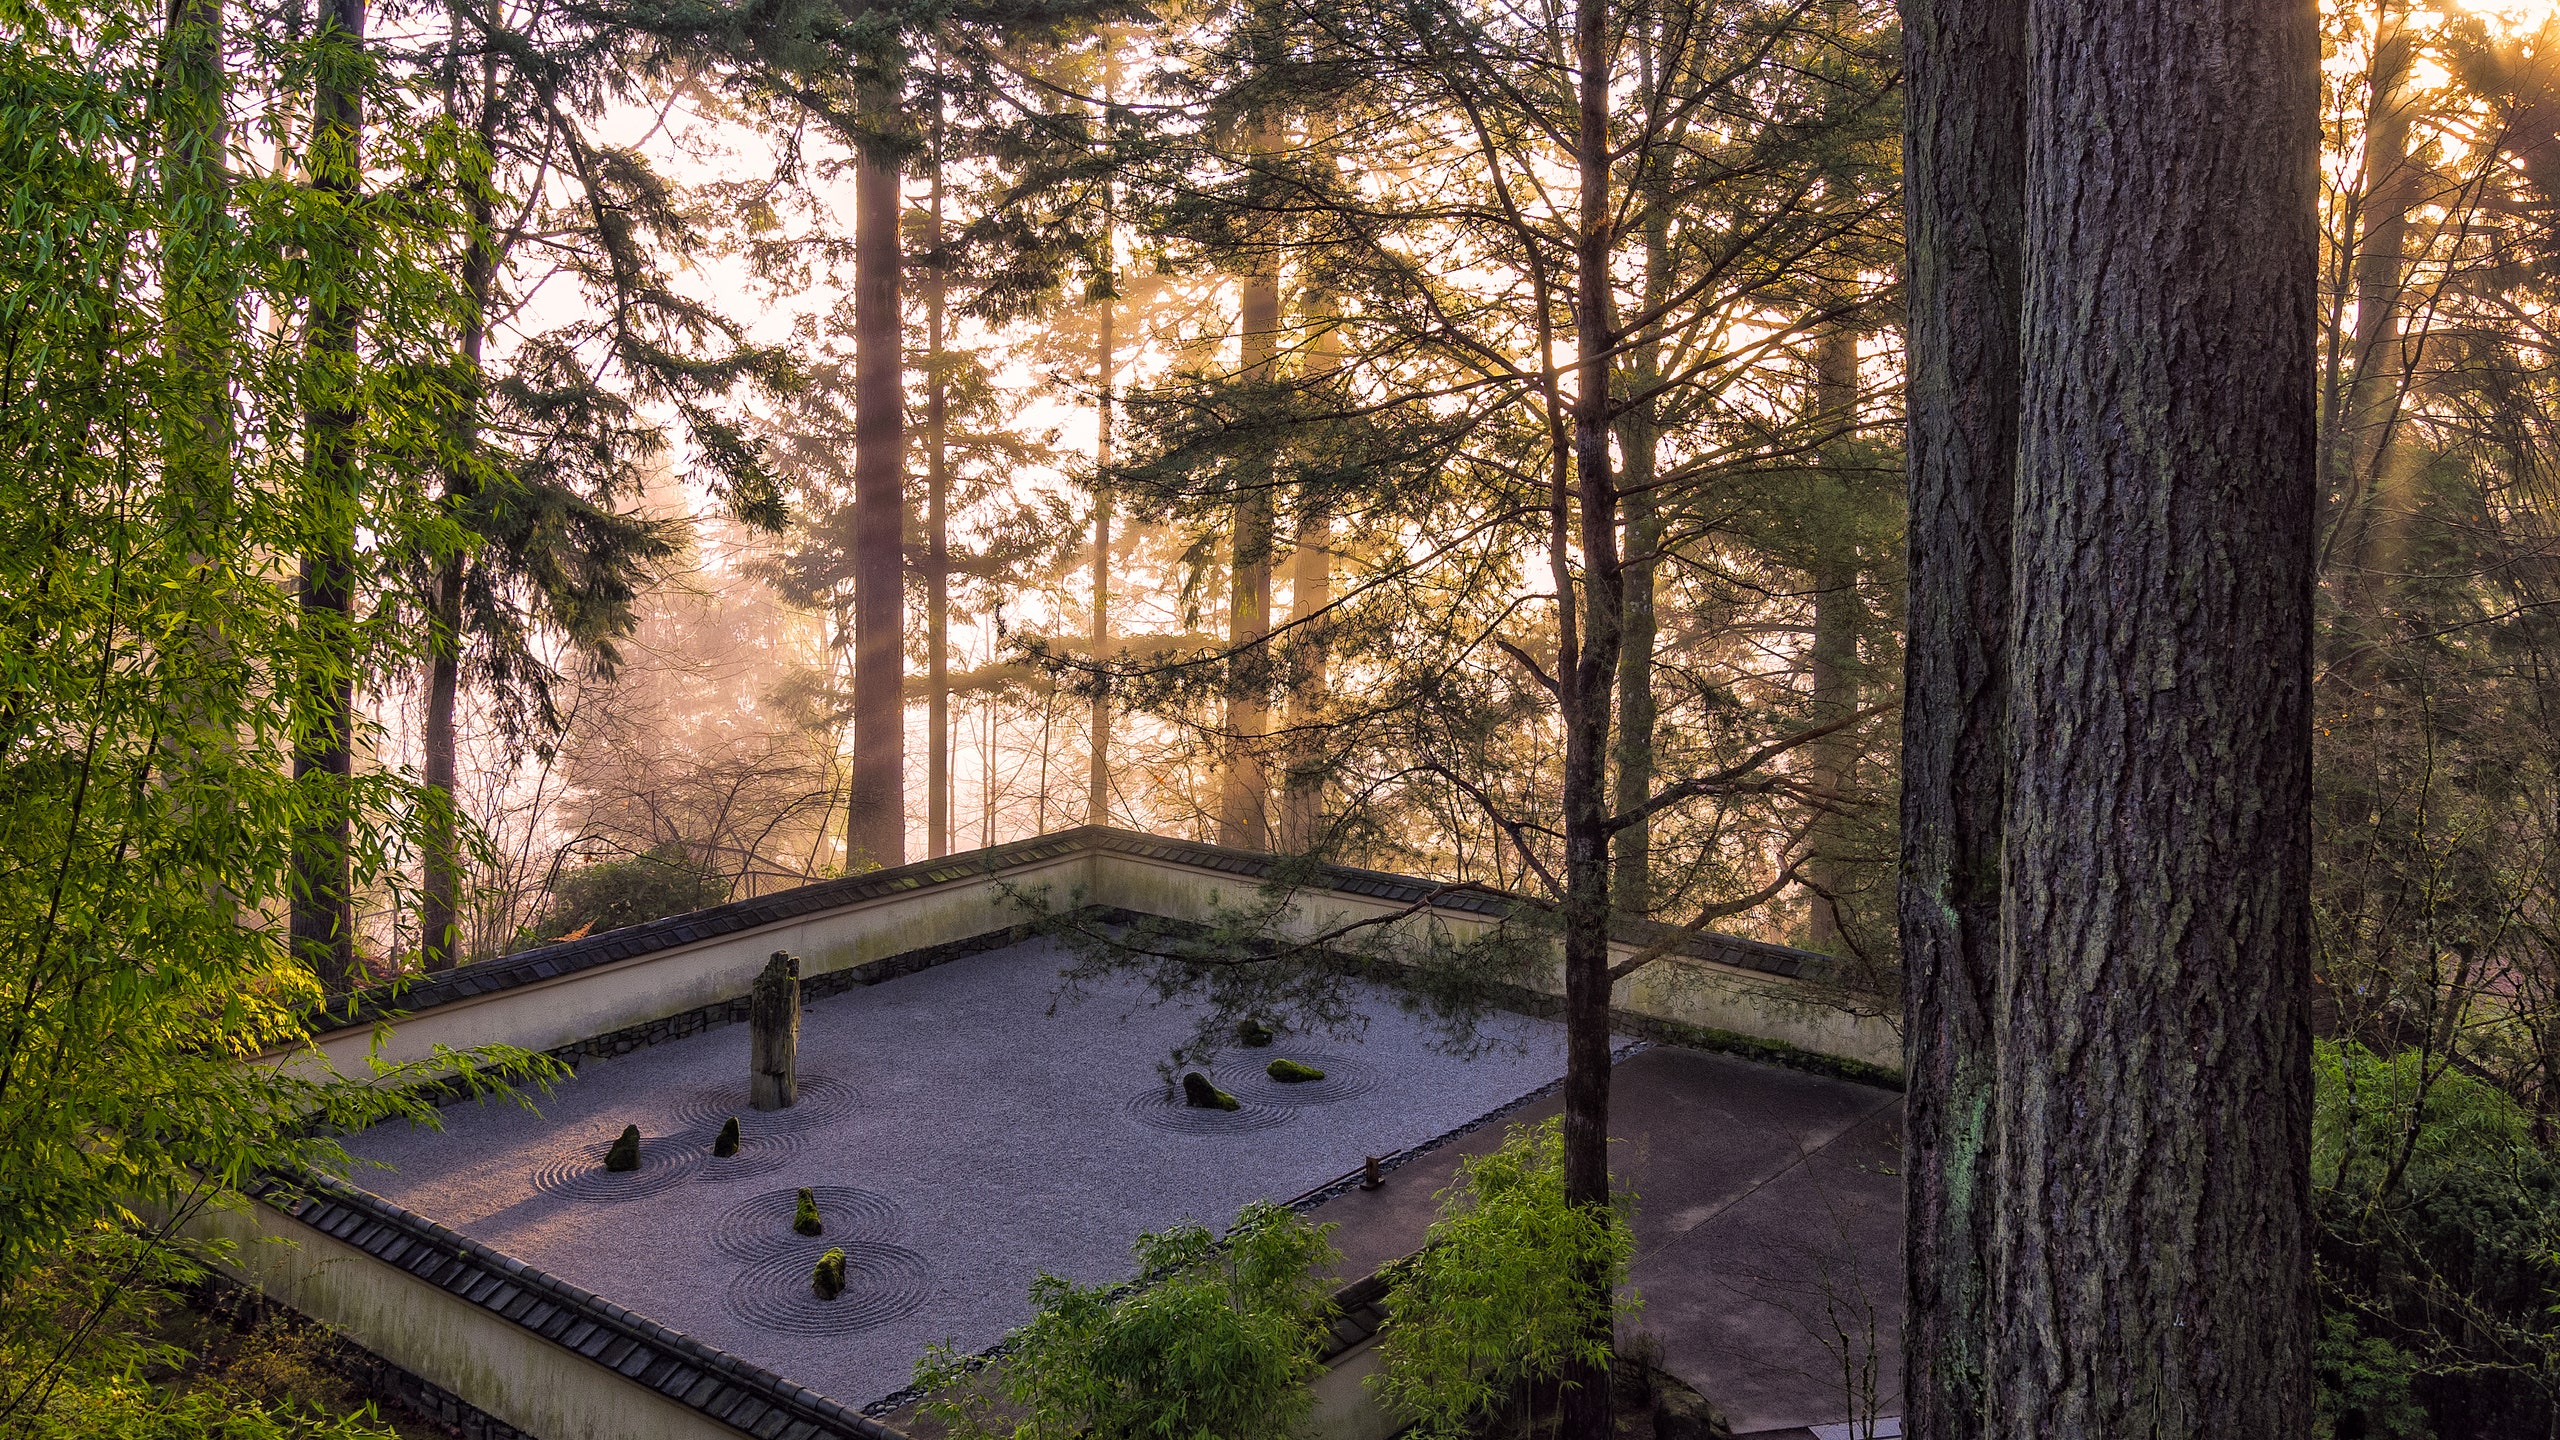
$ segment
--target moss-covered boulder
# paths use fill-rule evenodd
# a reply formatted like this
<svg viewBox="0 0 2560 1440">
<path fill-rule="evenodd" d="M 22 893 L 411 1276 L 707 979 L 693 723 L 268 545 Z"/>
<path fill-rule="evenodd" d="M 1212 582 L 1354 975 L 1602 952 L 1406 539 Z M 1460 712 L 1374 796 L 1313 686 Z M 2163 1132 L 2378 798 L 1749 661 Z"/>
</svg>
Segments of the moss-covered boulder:
<svg viewBox="0 0 2560 1440">
<path fill-rule="evenodd" d="M 715 1141 L 712 1152 L 715 1157 L 724 1158 L 733 1157 L 738 1153 L 741 1142 L 740 1122 L 733 1116 L 726 1120 Z"/>
<path fill-rule="evenodd" d="M 824 1227 L 812 1190 L 806 1186 L 798 1189 L 792 1228 L 794 1232 L 804 1236 L 817 1236 L 823 1234 Z"/>
<path fill-rule="evenodd" d="M 1238 1039 L 1243 1046 L 1254 1048 L 1266 1047 L 1273 1043 L 1276 1035 L 1269 1025 L 1259 1019 L 1247 1018 L 1238 1026 Z"/>
<path fill-rule="evenodd" d="M 1240 1102 L 1233 1096 L 1219 1089 L 1202 1074 L 1196 1071 L 1185 1073 L 1181 1082 L 1185 1104 L 1195 1108 L 1234 1111 L 1240 1108 Z"/>
<path fill-rule="evenodd" d="M 839 1297 L 846 1288 L 846 1257 L 842 1248 L 830 1248 L 820 1258 L 812 1271 L 812 1289 L 820 1300 L 831 1301 Z"/>
<path fill-rule="evenodd" d="M 1266 1067 L 1266 1074 L 1273 1080 L 1280 1083 L 1291 1084 L 1322 1080 L 1327 1077 L 1325 1071 L 1285 1057 L 1276 1059 Z"/>
<path fill-rule="evenodd" d="M 604 1161 L 604 1169 L 609 1172 L 629 1172 L 638 1170 L 641 1165 L 641 1136 L 636 1124 L 626 1126 L 609 1148 Z"/>
</svg>

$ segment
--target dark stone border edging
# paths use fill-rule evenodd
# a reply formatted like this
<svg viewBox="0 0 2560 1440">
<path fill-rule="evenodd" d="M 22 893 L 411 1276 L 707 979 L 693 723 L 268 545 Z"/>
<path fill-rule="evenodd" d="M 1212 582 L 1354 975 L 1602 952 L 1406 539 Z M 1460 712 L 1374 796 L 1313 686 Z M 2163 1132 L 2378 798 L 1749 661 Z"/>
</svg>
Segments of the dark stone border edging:
<svg viewBox="0 0 2560 1440">
<path fill-rule="evenodd" d="M 301 1223 L 448 1292 L 719 1423 L 762 1440 L 907 1440 L 903 1434 L 833 1400 L 549 1275 L 345 1182 L 314 1174 L 269 1177 L 249 1193 Z"/>
</svg>

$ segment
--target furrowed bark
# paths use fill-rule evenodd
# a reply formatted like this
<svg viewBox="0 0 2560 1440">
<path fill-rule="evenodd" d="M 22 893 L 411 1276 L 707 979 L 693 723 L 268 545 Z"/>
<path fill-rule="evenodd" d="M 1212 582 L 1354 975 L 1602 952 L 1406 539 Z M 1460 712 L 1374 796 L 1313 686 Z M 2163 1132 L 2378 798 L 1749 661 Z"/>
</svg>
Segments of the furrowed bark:
<svg viewBox="0 0 2560 1440">
<path fill-rule="evenodd" d="M 1908 598 L 1898 919 L 1903 964 L 1906 1097 L 1906 1316 L 1903 1329 L 1905 1433 L 1915 1440 L 1978 1440 L 1982 1436 L 1992 1175 L 1992 1008 L 1998 964 L 2010 600 L 2011 512 L 2016 461 L 2025 125 L 2025 0 L 1905 0 Z"/>
<path fill-rule="evenodd" d="M 904 527 L 900 181 L 896 167 L 865 155 L 856 174 L 855 595 L 852 772 L 848 810 L 848 862 L 894 867 L 904 860 L 903 550 Z"/>
<path fill-rule="evenodd" d="M 298 570 L 303 672 L 293 768 L 310 807 L 293 840 L 295 883 L 289 925 L 294 951 L 334 994 L 351 990 L 362 976 L 355 943 L 351 861 L 355 544 L 360 464 L 356 448 L 359 309 L 345 282 L 360 259 L 340 229 L 311 256 L 315 284 L 308 354 L 306 544 Z M 310 165 L 312 187 L 333 207 L 353 207 L 361 187 L 363 0 L 327 0 L 322 9 Z"/>
<path fill-rule="evenodd" d="M 2308 889 L 2310 607 L 2315 515 L 2314 356 L 2319 53 L 2313 6 L 2285 0 L 2187 0 L 2110 6 L 2031 0 L 2020 448 L 2014 543 L 2015 597 L 1996 1126 L 2002 1149 L 1988 1433 L 2004 1437 L 2300 1435 L 2310 1415 Z"/>
</svg>

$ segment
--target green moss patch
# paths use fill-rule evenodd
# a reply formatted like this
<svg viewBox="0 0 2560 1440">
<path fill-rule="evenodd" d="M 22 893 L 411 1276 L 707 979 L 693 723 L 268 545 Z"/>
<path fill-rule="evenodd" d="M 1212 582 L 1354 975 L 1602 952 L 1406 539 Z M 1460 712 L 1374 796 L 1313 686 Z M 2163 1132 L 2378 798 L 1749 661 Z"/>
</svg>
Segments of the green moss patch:
<svg viewBox="0 0 2560 1440">
<path fill-rule="evenodd" d="M 1322 1080 L 1326 1078 L 1325 1071 L 1288 1058 L 1279 1058 L 1271 1062 L 1266 1068 L 1266 1074 L 1277 1083 L 1291 1084 Z"/>
<path fill-rule="evenodd" d="M 604 1169 L 609 1172 L 630 1172 L 638 1170 L 641 1164 L 641 1139 L 639 1130 L 635 1124 L 626 1126 L 610 1147 L 604 1162 Z"/>
<path fill-rule="evenodd" d="M 830 1248 L 818 1260 L 812 1272 L 812 1289 L 819 1299 L 831 1301 L 839 1297 L 846 1288 L 846 1257 L 842 1248 Z"/>
<path fill-rule="evenodd" d="M 1194 1108 L 1234 1111 L 1240 1109 L 1240 1102 L 1233 1096 L 1219 1089 L 1203 1075 L 1198 1072 L 1186 1072 L 1181 1081 L 1185 1103 Z"/>
<path fill-rule="evenodd" d="M 792 1228 L 796 1233 L 806 1236 L 817 1236 L 823 1234 L 824 1226 L 811 1189 L 803 1186 L 798 1191 Z"/>
</svg>

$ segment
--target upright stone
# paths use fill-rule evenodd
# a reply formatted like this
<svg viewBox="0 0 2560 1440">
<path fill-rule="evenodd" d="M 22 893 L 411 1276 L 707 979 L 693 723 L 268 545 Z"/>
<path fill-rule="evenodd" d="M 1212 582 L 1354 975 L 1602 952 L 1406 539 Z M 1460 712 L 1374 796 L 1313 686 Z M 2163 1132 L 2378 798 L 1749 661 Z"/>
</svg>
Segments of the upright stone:
<svg viewBox="0 0 2560 1440">
<path fill-rule="evenodd" d="M 796 1062 L 801 1003 L 798 959 L 786 952 L 776 951 L 753 985 L 750 1004 L 751 1054 L 751 1107 L 759 1112 L 788 1108 L 797 1102 Z"/>
</svg>

